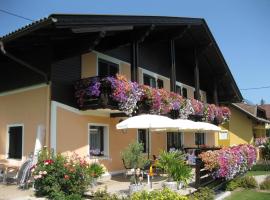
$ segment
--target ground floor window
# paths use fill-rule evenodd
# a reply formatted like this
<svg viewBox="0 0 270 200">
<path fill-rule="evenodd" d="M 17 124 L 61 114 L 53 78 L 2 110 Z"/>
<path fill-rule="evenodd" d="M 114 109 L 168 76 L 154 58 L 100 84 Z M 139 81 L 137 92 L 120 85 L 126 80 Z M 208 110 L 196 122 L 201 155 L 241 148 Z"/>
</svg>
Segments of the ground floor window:
<svg viewBox="0 0 270 200">
<path fill-rule="evenodd" d="M 108 130 L 107 126 L 102 126 L 90 125 L 89 130 L 89 152 L 90 156 L 107 156 L 108 154 Z"/>
<path fill-rule="evenodd" d="M 167 135 L 167 151 L 172 151 L 181 149 L 183 145 L 183 133 L 179 132 L 168 132 Z"/>
<path fill-rule="evenodd" d="M 205 145 L 205 133 L 195 133 L 195 144 L 198 145 Z"/>
<path fill-rule="evenodd" d="M 149 140 L 149 138 L 147 133 L 148 131 L 144 129 L 138 129 L 138 142 L 143 144 L 144 150 L 143 148 L 143 153 L 147 153 L 149 148 L 149 142 L 151 142 L 147 140 Z"/>
<path fill-rule="evenodd" d="M 21 159 L 22 157 L 23 139 L 23 126 L 19 125 L 21 126 L 9 126 L 8 129 L 8 141 L 9 139 L 8 148 L 8 158 L 15 159 Z"/>
</svg>

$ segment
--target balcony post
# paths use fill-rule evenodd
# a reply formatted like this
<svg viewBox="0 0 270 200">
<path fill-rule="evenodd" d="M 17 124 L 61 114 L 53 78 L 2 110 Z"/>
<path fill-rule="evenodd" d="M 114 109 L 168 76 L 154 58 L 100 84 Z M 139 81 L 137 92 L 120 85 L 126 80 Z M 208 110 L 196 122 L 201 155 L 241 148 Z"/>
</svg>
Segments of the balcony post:
<svg viewBox="0 0 270 200">
<path fill-rule="evenodd" d="M 194 49 L 195 64 L 194 69 L 194 80 L 195 90 L 195 94 L 194 98 L 198 100 L 201 100 L 200 92 L 200 88 L 199 73 L 199 68 L 198 57 L 198 53 L 196 49 Z"/>
<path fill-rule="evenodd" d="M 131 45 L 131 81 L 133 81 L 138 82 L 137 71 L 138 63 L 139 59 L 138 58 L 139 50 L 139 46 L 138 41 L 133 41 Z"/>
<path fill-rule="evenodd" d="M 170 88 L 172 92 L 176 92 L 176 73 L 175 58 L 175 43 L 174 39 L 170 39 L 170 58 L 171 64 L 170 73 L 171 71 L 170 76 Z"/>
<path fill-rule="evenodd" d="M 219 104 L 218 97 L 218 90 L 217 81 L 215 81 L 214 84 L 213 92 L 213 96 L 214 104 L 217 105 Z"/>
</svg>

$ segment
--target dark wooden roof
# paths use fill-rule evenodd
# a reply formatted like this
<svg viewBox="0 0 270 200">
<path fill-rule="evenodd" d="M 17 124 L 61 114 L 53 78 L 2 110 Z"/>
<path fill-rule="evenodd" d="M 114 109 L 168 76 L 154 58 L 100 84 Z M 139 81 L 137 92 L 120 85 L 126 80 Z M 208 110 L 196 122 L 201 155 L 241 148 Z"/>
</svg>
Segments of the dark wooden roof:
<svg viewBox="0 0 270 200">
<path fill-rule="evenodd" d="M 76 54 L 78 55 L 93 49 L 100 51 L 121 47 L 129 44 L 135 40 L 141 40 L 146 43 L 165 40 L 172 38 L 176 38 L 176 48 L 189 49 L 199 49 L 202 55 L 200 60 L 202 69 L 201 72 L 202 77 L 215 77 L 220 83 L 219 95 L 221 100 L 225 102 L 240 102 L 243 98 L 224 58 L 219 48 L 204 19 L 196 18 L 171 17 L 151 16 L 135 16 L 113 15 L 87 15 L 53 14 L 48 17 L 28 25 L 6 35 L 1 38 L 7 50 L 28 60 L 32 59 L 33 52 L 39 52 L 41 48 L 47 52 L 40 60 L 44 59 L 54 61 Z M 0 63 L 4 63 L 9 62 L 5 56 L 0 55 Z M 201 82 L 209 82 L 209 79 L 205 78 Z M 33 63 L 39 63 L 38 61 Z"/>
</svg>

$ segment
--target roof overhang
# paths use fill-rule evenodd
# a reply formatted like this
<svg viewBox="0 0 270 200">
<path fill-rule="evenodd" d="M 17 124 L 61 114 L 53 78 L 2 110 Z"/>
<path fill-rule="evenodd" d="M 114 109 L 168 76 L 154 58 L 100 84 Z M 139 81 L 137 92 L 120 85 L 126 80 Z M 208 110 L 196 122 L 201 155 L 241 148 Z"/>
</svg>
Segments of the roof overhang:
<svg viewBox="0 0 270 200">
<path fill-rule="evenodd" d="M 131 41 L 140 39 L 145 41 L 166 40 L 173 38 L 179 39 L 185 31 L 186 35 L 180 42 L 180 46 L 191 48 L 197 48 L 201 49 L 204 62 L 208 70 L 202 70 L 202 75 L 206 76 L 212 75 L 219 81 L 221 101 L 226 103 L 235 102 L 241 102 L 243 98 L 239 89 L 223 56 L 207 24 L 204 19 L 196 18 L 171 17 L 151 16 L 135 16 L 113 15 L 82 15 L 60 14 L 53 14 L 48 17 L 35 22 L 8 34 L 1 38 L 7 49 L 21 53 L 27 52 L 27 49 L 32 49 L 45 44 L 49 48 L 55 47 L 54 53 L 59 51 L 65 45 L 76 48 L 77 47 L 90 51 L 95 48 L 99 49 L 130 44 Z M 63 55 L 67 55 L 73 53 L 73 49 L 65 48 Z M 6 59 L 0 54 L 0 62 Z M 148 36 L 150 31 L 152 35 Z M 147 35 L 147 40 L 144 39 Z"/>
<path fill-rule="evenodd" d="M 249 117 L 258 122 L 264 123 L 268 123 L 269 125 L 270 121 L 269 120 L 258 117 L 247 111 L 241 107 L 234 103 L 230 104 L 235 108 L 239 110 L 245 114 Z"/>
</svg>

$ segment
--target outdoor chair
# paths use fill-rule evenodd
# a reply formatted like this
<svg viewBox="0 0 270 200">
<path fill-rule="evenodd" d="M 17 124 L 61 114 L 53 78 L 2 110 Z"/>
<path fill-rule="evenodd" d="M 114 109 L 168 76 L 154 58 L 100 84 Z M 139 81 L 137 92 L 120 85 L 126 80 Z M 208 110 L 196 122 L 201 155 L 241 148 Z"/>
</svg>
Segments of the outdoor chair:
<svg viewBox="0 0 270 200">
<path fill-rule="evenodd" d="M 127 166 L 124 160 L 125 159 L 122 159 L 123 165 L 125 169 L 124 175 L 126 179 L 128 175 L 129 176 L 130 176 L 134 174 L 134 169 L 131 168 Z"/>
<path fill-rule="evenodd" d="M 19 170 L 19 165 L 18 161 L 8 160 L 1 160 L 0 163 L 0 179 L 2 183 L 12 183 L 16 182 L 17 176 L 17 174 Z"/>
</svg>

